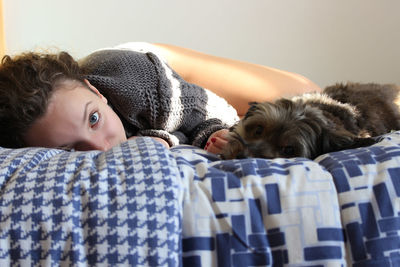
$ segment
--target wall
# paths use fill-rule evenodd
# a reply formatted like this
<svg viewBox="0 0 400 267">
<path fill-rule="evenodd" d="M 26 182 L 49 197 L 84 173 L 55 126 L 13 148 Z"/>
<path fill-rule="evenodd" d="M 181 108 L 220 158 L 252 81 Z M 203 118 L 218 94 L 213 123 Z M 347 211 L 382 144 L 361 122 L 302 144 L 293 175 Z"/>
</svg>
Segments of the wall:
<svg viewBox="0 0 400 267">
<path fill-rule="evenodd" d="M 400 84 L 400 17 L 398 13 L 400 9 L 400 0 L 282 0 L 278 1 L 268 0 L 204 0 L 200 1 L 192 0 L 119 0 L 115 1 L 103 0 L 3 0 L 7 52 L 13 54 L 29 49 L 58 47 L 67 50 L 77 57 L 81 57 L 94 49 L 129 41 L 144 41 L 170 43 L 202 51 L 207 53 L 266 65 L 299 73 L 311 79 L 322 87 L 336 82 L 347 81 L 394 83 Z"/>
<path fill-rule="evenodd" d="M 5 42 L 4 35 L 3 18 L 3 13 L 2 4 L 2 0 L 0 0 L 0 57 L 2 57 L 5 53 Z"/>
</svg>

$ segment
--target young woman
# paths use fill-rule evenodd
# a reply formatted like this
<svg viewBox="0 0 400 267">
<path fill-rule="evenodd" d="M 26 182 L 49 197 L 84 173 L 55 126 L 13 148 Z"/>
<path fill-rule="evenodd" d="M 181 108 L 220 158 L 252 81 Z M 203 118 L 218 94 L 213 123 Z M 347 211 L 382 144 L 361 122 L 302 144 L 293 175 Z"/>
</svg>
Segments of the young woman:
<svg viewBox="0 0 400 267">
<path fill-rule="evenodd" d="M 83 150 L 99 149 L 106 150 L 137 135 L 152 136 L 168 147 L 182 143 L 195 145 L 217 154 L 226 143 L 224 136 L 231 125 L 247 111 L 248 102 L 272 100 L 282 96 L 320 90 L 314 83 L 299 75 L 267 67 L 208 55 L 192 50 L 164 44 L 129 43 L 110 49 L 105 49 L 94 52 L 78 62 L 73 59 L 68 53 L 50 54 L 26 53 L 12 58 L 7 56 L 3 58 L 0 70 L 0 145 L 6 147 L 39 146 Z"/>
</svg>

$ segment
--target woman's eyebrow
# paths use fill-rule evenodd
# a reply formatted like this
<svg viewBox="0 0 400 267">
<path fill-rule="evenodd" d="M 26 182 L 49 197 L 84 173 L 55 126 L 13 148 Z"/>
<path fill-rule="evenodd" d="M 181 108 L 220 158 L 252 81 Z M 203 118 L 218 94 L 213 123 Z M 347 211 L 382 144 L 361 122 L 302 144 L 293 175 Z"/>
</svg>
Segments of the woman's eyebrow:
<svg viewBox="0 0 400 267">
<path fill-rule="evenodd" d="M 83 123 L 85 123 L 87 118 L 88 108 L 88 106 L 93 102 L 91 101 L 90 101 L 86 103 L 84 112 L 83 117 Z"/>
</svg>

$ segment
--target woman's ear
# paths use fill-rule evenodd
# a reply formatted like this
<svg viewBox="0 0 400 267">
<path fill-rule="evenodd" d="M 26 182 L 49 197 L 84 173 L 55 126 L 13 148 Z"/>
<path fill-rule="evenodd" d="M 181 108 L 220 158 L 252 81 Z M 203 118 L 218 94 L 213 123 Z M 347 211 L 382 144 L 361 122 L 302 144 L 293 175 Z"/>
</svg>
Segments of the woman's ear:
<svg viewBox="0 0 400 267">
<path fill-rule="evenodd" d="M 84 79 L 84 81 L 89 88 L 91 90 L 100 97 L 103 102 L 107 104 L 108 101 L 107 100 L 98 90 L 97 88 L 96 88 L 92 85 L 90 83 L 87 79 Z"/>
</svg>

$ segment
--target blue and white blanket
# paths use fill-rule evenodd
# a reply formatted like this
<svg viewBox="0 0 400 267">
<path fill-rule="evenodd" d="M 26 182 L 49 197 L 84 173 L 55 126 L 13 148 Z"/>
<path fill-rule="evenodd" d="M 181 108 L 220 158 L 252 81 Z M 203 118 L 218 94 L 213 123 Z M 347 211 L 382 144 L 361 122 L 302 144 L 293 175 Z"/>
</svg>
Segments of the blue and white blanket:
<svg viewBox="0 0 400 267">
<path fill-rule="evenodd" d="M 399 266 L 400 259 L 400 131 L 386 135 L 379 143 L 369 147 L 326 154 L 313 161 L 301 158 L 289 159 L 249 159 L 221 161 L 216 156 L 191 146 L 179 146 L 168 150 L 150 138 L 137 138 L 115 147 L 110 151 L 72 152 L 44 148 L 8 149 L 0 148 L 0 266 L 51 266 L 55 265 L 96 266 L 287 266 Z"/>
</svg>

